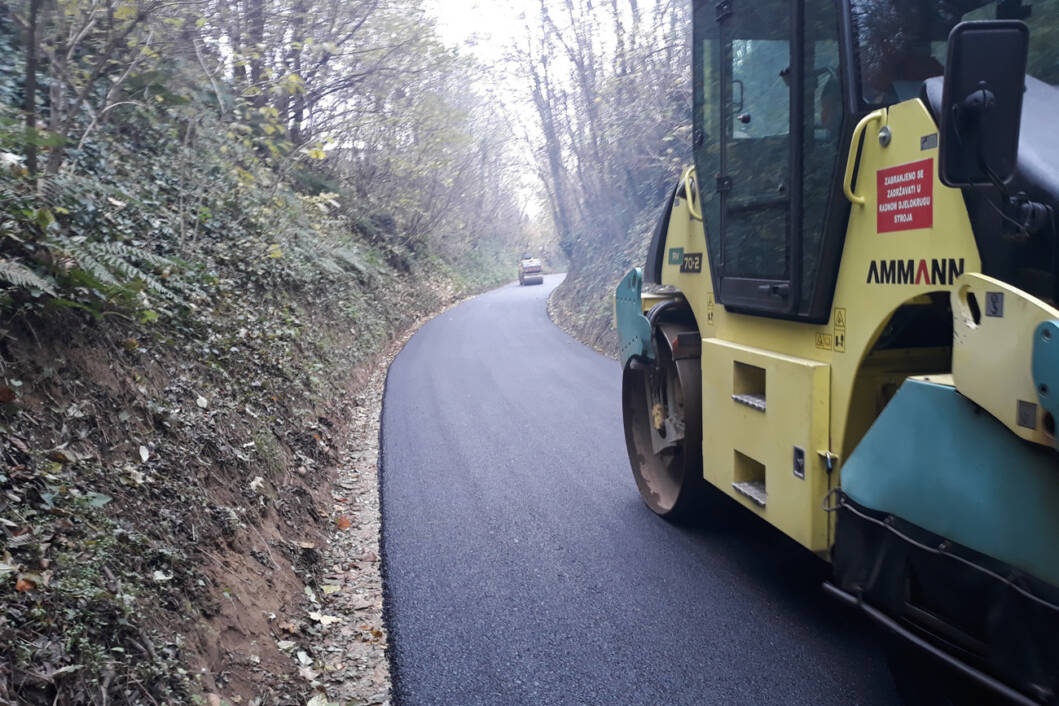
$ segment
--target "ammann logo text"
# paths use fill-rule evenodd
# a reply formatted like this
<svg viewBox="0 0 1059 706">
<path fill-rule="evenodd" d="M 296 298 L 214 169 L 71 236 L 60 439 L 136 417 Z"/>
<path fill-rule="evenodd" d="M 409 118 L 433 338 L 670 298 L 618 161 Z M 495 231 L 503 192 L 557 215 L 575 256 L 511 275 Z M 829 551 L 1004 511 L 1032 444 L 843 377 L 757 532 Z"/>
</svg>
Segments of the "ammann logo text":
<svg viewBox="0 0 1059 706">
<path fill-rule="evenodd" d="M 931 259 L 928 264 L 927 259 L 887 260 L 874 260 L 870 262 L 866 281 L 870 284 L 907 284 L 952 285 L 955 279 L 964 272 L 964 259 L 947 258 L 949 259 Z"/>
</svg>

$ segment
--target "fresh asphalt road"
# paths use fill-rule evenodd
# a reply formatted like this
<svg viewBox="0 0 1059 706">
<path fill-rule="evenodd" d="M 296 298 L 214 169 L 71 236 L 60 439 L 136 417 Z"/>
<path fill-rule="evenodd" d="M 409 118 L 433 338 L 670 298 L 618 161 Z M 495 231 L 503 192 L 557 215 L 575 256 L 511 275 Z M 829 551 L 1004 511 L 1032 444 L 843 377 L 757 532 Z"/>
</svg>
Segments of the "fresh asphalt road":
<svg viewBox="0 0 1059 706">
<path fill-rule="evenodd" d="M 677 527 L 655 517 L 640 500 L 629 468 L 622 430 L 619 365 L 573 340 L 549 321 L 545 298 L 562 277 L 548 276 L 543 287 L 507 286 L 470 300 L 428 322 L 407 344 L 390 368 L 384 399 L 381 462 L 384 569 L 396 699 L 399 704 L 888 704 L 898 702 L 883 659 L 868 625 L 821 593 L 827 566 L 722 495 L 714 499 L 710 518 L 693 527 Z"/>
</svg>

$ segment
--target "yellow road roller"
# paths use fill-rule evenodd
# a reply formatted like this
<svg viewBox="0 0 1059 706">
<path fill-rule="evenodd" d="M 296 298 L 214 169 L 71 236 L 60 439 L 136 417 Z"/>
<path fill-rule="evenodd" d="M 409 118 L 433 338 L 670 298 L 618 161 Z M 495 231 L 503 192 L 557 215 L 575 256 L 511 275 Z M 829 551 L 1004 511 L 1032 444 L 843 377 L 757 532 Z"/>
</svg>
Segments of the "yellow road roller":
<svg viewBox="0 0 1059 706">
<path fill-rule="evenodd" d="M 534 285 L 543 284 L 543 274 L 541 261 L 528 253 L 524 253 L 520 261 L 518 269 L 518 278 L 520 286 Z"/>
<path fill-rule="evenodd" d="M 868 615 L 900 649 L 892 653 L 899 688 L 908 700 L 929 703 L 1059 704 L 1059 460 L 1055 430 L 1059 410 L 1059 129 L 1059 3 L 1012 0 L 695 0 L 693 6 L 693 164 L 682 172 L 652 236 L 645 265 L 628 273 L 615 291 L 625 433 L 633 478 L 648 508 L 669 520 L 696 518 L 716 506 L 718 489 L 832 565 L 827 592 Z"/>
</svg>

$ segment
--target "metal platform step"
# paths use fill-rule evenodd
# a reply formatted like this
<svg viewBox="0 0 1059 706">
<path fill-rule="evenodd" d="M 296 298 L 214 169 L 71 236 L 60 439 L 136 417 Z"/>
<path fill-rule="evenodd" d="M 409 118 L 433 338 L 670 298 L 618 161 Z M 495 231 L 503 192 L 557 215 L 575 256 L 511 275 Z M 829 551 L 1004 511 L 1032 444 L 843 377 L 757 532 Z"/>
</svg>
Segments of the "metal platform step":
<svg viewBox="0 0 1059 706">
<path fill-rule="evenodd" d="M 733 394 L 732 399 L 736 402 L 745 405 L 762 412 L 766 411 L 766 396 L 763 394 Z"/>
<path fill-rule="evenodd" d="M 766 506 L 767 496 L 766 485 L 764 481 L 751 481 L 747 482 L 741 482 L 733 483 L 732 486 L 736 491 L 744 495 L 758 505 L 763 507 Z"/>
</svg>

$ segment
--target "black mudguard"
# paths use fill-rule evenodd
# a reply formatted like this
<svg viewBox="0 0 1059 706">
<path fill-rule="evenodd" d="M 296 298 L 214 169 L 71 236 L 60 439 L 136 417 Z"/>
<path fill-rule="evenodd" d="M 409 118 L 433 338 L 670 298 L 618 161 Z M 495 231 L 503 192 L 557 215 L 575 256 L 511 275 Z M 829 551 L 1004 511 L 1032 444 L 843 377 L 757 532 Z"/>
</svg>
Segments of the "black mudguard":
<svg viewBox="0 0 1059 706">
<path fill-rule="evenodd" d="M 971 669 L 966 671 L 990 676 L 1025 696 L 1030 703 L 1059 704 L 1059 588 L 893 516 L 860 506 L 846 496 L 841 496 L 832 564 L 835 580 L 841 592 L 882 613 L 899 627 Z"/>
</svg>

